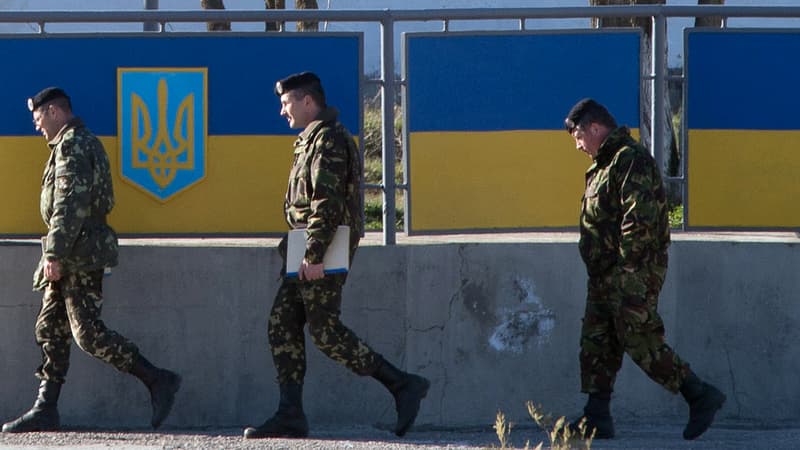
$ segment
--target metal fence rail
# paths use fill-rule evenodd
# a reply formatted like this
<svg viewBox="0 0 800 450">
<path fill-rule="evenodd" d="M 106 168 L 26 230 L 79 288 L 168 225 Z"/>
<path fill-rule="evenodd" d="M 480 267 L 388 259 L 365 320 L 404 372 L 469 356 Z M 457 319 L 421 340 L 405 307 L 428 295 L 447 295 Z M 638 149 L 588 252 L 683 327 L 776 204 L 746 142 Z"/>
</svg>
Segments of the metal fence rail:
<svg viewBox="0 0 800 450">
<path fill-rule="evenodd" d="M 101 11 L 0 11 L 0 23 L 25 23 L 38 24 L 38 33 L 47 33 L 46 24 L 63 23 L 143 23 L 149 31 L 166 32 L 166 23 L 245 22 L 278 22 L 301 21 L 378 23 L 381 27 L 380 79 L 367 81 L 377 83 L 382 91 L 381 113 L 382 117 L 383 195 L 383 244 L 388 245 L 396 244 L 395 208 L 395 194 L 397 189 L 407 186 L 396 186 L 394 181 L 395 165 L 394 134 L 393 126 L 395 118 L 394 101 L 397 87 L 405 81 L 396 79 L 394 52 L 396 22 L 442 22 L 442 31 L 447 32 L 452 21 L 519 20 L 519 30 L 525 30 L 527 20 L 626 17 L 648 17 L 653 19 L 651 54 L 653 71 L 646 78 L 652 81 L 651 141 L 655 158 L 662 164 L 667 141 L 665 134 L 667 80 L 667 19 L 692 17 L 755 18 L 800 18 L 800 7 L 769 6 L 690 6 L 644 5 L 640 6 L 604 6 L 490 9 L 352 10 L 214 10 L 179 11 L 159 10 Z M 670 178 L 670 181 L 685 183 L 684 177 Z"/>
</svg>

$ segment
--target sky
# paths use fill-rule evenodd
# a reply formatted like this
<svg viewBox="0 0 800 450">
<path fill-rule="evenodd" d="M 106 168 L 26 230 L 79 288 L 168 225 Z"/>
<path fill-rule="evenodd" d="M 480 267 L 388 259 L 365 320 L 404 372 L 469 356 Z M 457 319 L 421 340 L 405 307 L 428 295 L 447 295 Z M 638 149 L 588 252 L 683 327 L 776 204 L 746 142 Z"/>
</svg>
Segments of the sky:
<svg viewBox="0 0 800 450">
<path fill-rule="evenodd" d="M 553 7 L 588 6 L 589 0 L 317 0 L 320 9 L 428 9 L 451 8 L 476 8 Z M 0 0 L 0 10 L 134 10 L 143 8 L 144 0 L 25 0 Z M 379 26 L 375 24 L 332 23 L 327 25 L 327 31 L 364 31 L 365 67 L 368 73 L 379 69 Z M 682 65 L 683 54 L 682 41 L 683 28 L 693 26 L 693 19 L 674 18 L 668 20 L 669 40 L 669 65 L 674 67 Z M 800 28 L 800 19 L 730 19 L 728 27 L 791 27 Z M 527 20 L 527 29 L 540 29 L 585 28 L 589 26 L 589 19 L 569 19 L 559 20 Z M 486 21 L 482 22 L 455 22 L 450 25 L 450 30 L 479 29 L 518 29 L 518 21 Z M 800 0 L 726 0 L 726 4 L 732 6 L 800 6 Z M 425 31 L 439 31 L 442 23 L 430 22 L 426 23 L 397 23 L 397 35 L 395 41 L 399 47 L 401 40 L 400 34 L 404 32 Z M 184 10 L 199 9 L 200 0 L 159 0 L 159 8 L 167 10 Z M 260 10 L 265 6 L 263 0 L 224 0 L 227 9 Z M 71 25 L 56 24 L 46 27 L 49 32 L 82 32 L 93 31 L 86 25 Z M 0 33 L 36 31 L 36 26 L 32 24 L 0 24 Z M 198 31 L 203 26 L 196 24 L 168 24 L 168 31 Z M 233 29 L 238 31 L 263 30 L 263 24 L 234 24 Z M 116 25 L 115 31 L 141 31 L 141 25 Z M 695 5 L 697 0 L 667 0 L 667 5 Z M 293 4 L 292 0 L 288 0 L 287 5 L 291 8 Z"/>
</svg>

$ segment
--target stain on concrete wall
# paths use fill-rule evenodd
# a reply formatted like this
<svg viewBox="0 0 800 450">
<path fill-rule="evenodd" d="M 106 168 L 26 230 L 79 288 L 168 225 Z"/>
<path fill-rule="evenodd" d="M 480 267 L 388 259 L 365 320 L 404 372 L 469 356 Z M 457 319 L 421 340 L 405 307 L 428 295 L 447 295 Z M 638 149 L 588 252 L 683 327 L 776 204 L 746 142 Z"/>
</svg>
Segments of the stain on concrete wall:
<svg viewBox="0 0 800 450">
<path fill-rule="evenodd" d="M 535 282 L 515 276 L 508 285 L 512 295 L 517 299 L 518 303 L 510 307 L 501 308 L 496 315 L 500 320 L 489 339 L 490 346 L 498 352 L 508 352 L 514 354 L 522 354 L 530 345 L 538 345 L 547 340 L 555 326 L 555 314 L 544 306 L 540 297 L 535 294 Z"/>
</svg>

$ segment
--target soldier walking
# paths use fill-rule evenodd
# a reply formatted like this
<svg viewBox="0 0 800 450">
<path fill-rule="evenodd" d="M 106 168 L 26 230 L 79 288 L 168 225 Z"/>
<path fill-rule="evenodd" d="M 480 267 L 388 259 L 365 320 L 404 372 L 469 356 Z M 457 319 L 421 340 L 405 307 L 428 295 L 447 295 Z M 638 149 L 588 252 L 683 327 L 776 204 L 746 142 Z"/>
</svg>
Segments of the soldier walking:
<svg viewBox="0 0 800 450">
<path fill-rule="evenodd" d="M 363 173 L 360 154 L 352 136 L 337 119 L 338 111 L 327 105 L 320 80 L 314 73 L 306 72 L 290 76 L 277 82 L 274 93 L 280 98 L 282 116 L 286 118 L 291 128 L 303 129 L 294 145 L 294 160 L 284 204 L 287 221 L 291 229 L 305 229 L 305 252 L 300 267 L 284 268 L 283 279 L 275 298 L 268 323 L 268 337 L 279 384 L 280 398 L 277 412 L 259 427 L 249 427 L 244 430 L 244 438 L 292 437 L 299 438 L 308 436 L 308 423 L 302 407 L 302 388 L 306 370 L 304 326 L 308 324 L 312 341 L 326 355 L 359 375 L 370 375 L 384 385 L 394 397 L 397 414 L 395 433 L 402 437 L 412 425 L 429 387 L 429 381 L 422 377 L 399 370 L 370 348 L 340 321 L 342 291 L 347 273 L 324 274 L 323 258 L 339 225 L 350 226 L 349 244 L 350 260 L 354 257 L 363 229 L 362 206 L 360 189 Z M 286 237 L 278 247 L 286 262 Z M 297 277 L 286 277 L 286 270 L 299 273 Z"/>
<path fill-rule="evenodd" d="M 36 340 L 41 348 L 43 360 L 35 375 L 41 380 L 38 395 L 32 408 L 20 417 L 3 425 L 3 432 L 58 431 L 60 424 L 57 401 L 69 367 L 70 348 L 73 338 L 83 351 L 141 380 L 149 390 L 152 406 L 151 424 L 156 429 L 168 415 L 181 382 L 180 376 L 168 370 L 156 368 L 142 356 L 134 344 L 106 326 L 100 318 L 102 303 L 102 284 L 104 269 L 117 265 L 118 249 L 117 236 L 105 219 L 115 204 L 109 163 L 103 145 L 73 113 L 70 98 L 62 89 L 50 86 L 28 99 L 28 107 L 32 114 L 36 130 L 43 134 L 50 148 L 50 156 L 44 170 L 40 202 L 41 215 L 49 231 L 42 241 L 42 256 L 34 276 L 34 290 L 44 290 L 41 309 L 35 325 Z"/>
<path fill-rule="evenodd" d="M 580 359 L 582 391 L 589 395 L 584 411 L 588 429 L 596 432 L 596 438 L 609 439 L 614 437 L 614 427 L 609 405 L 614 383 L 625 353 L 652 379 L 674 393 L 681 393 L 689 405 L 689 419 L 682 436 L 688 440 L 697 438 L 708 429 L 726 397 L 715 387 L 700 380 L 689 367 L 665 342 L 663 322 L 657 311 L 659 293 L 666 275 L 670 231 L 665 190 L 658 167 L 647 149 L 633 139 L 627 127 L 618 127 L 615 120 L 605 107 L 591 99 L 583 99 L 572 108 L 565 120 L 566 131 L 575 139 L 577 149 L 589 155 L 594 162 L 586 174 L 586 184 L 580 221 L 580 252 L 589 274 L 586 308 L 582 326 Z"/>
</svg>

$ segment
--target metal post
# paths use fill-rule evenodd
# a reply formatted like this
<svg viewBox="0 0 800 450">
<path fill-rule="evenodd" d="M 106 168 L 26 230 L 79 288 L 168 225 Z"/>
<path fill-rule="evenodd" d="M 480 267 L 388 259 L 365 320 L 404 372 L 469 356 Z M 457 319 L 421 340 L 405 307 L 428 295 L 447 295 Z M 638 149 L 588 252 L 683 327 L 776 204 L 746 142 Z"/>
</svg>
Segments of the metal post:
<svg viewBox="0 0 800 450">
<path fill-rule="evenodd" d="M 667 53 L 666 49 L 667 35 L 666 27 L 667 23 L 665 15 L 659 14 L 653 18 L 652 54 L 653 82 L 651 108 L 651 138 L 653 155 L 660 170 L 664 171 L 664 154 L 666 138 L 665 133 L 666 128 L 665 123 L 667 115 L 665 97 L 667 93 L 666 79 L 667 63 Z"/>
<path fill-rule="evenodd" d="M 383 170 L 383 245 L 394 245 L 396 241 L 396 205 L 394 128 L 394 109 L 395 87 L 394 58 L 394 20 L 389 17 L 381 20 L 381 35 L 382 95 L 381 107 L 382 111 L 382 148 Z"/>
<path fill-rule="evenodd" d="M 160 31 L 160 24 L 157 22 L 144 22 L 143 27 L 143 31 L 147 32 L 152 31 L 156 32 Z M 144 10 L 159 10 L 159 0 L 144 0 Z"/>
</svg>

